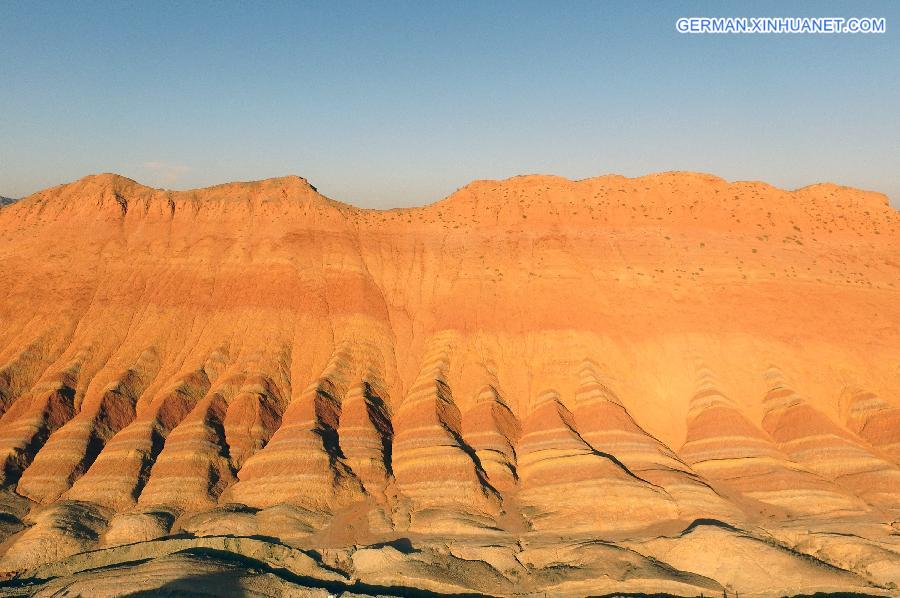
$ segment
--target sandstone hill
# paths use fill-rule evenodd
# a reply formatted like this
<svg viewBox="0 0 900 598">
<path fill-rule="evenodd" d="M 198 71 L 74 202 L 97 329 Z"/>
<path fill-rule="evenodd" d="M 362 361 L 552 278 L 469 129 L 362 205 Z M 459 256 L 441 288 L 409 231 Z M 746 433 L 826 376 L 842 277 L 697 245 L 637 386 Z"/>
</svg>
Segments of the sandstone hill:
<svg viewBox="0 0 900 598">
<path fill-rule="evenodd" d="M 417 209 L 363 210 L 325 198 L 302 178 L 289 177 L 181 192 L 153 189 L 116 175 L 95 175 L 27 197 L 0 211 L 0 580 L 0 594 L 114 595 L 139 591 L 320 595 L 574 595 L 637 594 L 778 596 L 832 591 L 894 596 L 900 586 L 900 216 L 882 195 L 824 183 L 789 192 L 758 182 L 731 183 L 705 174 L 667 173 L 632 179 L 612 175 L 578 181 L 545 175 L 473 182 L 440 202 Z"/>
</svg>

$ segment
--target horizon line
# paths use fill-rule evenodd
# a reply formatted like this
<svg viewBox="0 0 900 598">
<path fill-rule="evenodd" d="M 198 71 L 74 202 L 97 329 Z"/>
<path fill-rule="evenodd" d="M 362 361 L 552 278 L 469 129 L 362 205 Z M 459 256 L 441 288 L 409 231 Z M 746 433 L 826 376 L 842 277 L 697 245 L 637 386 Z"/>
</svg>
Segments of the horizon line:
<svg viewBox="0 0 900 598">
<path fill-rule="evenodd" d="M 101 172 L 88 174 L 76 179 L 44 188 L 18 198 L 7 197 L 16 203 L 47 191 L 72 185 L 85 180 L 106 177 L 113 177 L 125 180 L 145 188 L 164 192 L 185 193 L 208 190 L 229 185 L 250 185 L 287 179 L 296 179 L 301 181 L 325 199 L 361 210 L 387 211 L 425 207 L 445 201 L 464 189 L 480 183 L 505 183 L 515 179 L 530 178 L 541 178 L 560 179 L 566 182 L 576 184 L 604 178 L 629 180 L 630 181 L 665 176 L 685 175 L 701 177 L 710 182 L 720 182 L 730 185 L 760 185 L 787 193 L 794 193 L 817 187 L 832 187 L 883 196 L 886 205 L 896 211 L 900 211 L 900 205 L 894 207 L 890 196 L 882 191 L 851 186 L 831 181 L 821 181 L 794 188 L 780 187 L 761 179 L 748 179 L 730 180 L 709 172 L 685 170 L 653 171 L 632 177 L 616 173 L 608 173 L 577 179 L 551 173 L 524 173 L 496 179 L 472 179 L 452 192 L 436 200 L 413 205 L 382 208 L 363 207 L 352 202 L 336 199 L 324 194 L 306 178 L 300 175 L 290 174 L 259 179 L 226 181 L 198 187 L 182 188 L 156 187 L 115 172 Z"/>
</svg>

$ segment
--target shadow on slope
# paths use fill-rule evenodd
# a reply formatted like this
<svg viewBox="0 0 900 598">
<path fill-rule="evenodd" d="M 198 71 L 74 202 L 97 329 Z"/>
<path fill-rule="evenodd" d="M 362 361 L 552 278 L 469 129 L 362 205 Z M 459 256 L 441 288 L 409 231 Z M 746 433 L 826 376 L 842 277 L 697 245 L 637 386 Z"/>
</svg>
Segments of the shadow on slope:
<svg viewBox="0 0 900 598">
<path fill-rule="evenodd" d="M 221 550 L 200 547 L 183 550 L 176 554 L 214 562 L 222 565 L 222 571 L 178 578 L 156 589 L 137 592 L 127 595 L 133 597 L 168 596 L 241 596 L 248 594 L 246 586 L 242 582 L 243 576 L 264 573 L 271 574 L 286 582 L 305 588 L 323 589 L 333 594 L 348 592 L 365 595 L 372 595 L 422 598 L 483 596 L 480 594 L 447 594 L 401 586 L 379 586 L 359 582 L 349 583 L 322 580 L 311 577 L 297 575 L 284 568 L 273 567 L 263 561 Z"/>
</svg>

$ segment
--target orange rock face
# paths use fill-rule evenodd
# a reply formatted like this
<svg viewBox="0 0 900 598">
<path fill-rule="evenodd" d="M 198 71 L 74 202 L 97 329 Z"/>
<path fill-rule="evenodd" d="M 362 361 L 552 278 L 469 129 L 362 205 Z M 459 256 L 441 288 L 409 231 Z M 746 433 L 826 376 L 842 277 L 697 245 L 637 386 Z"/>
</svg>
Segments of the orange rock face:
<svg viewBox="0 0 900 598">
<path fill-rule="evenodd" d="M 890 595 L 900 584 L 900 220 L 883 195 L 823 183 L 788 193 L 763 183 L 730 183 L 707 174 L 669 173 L 630 179 L 611 175 L 578 181 L 543 175 L 475 182 L 427 207 L 384 211 L 359 209 L 327 199 L 301 178 L 291 177 L 180 192 L 152 189 L 116 175 L 92 176 L 35 194 L 0 211 L 0 571 L 38 584 L 67 579 L 115 595 L 113 578 L 134 565 L 172 577 L 182 561 L 168 555 L 194 546 L 239 554 L 323 583 L 493 594 L 544 592 L 555 594 L 742 592 L 757 595 L 843 591 Z"/>
</svg>

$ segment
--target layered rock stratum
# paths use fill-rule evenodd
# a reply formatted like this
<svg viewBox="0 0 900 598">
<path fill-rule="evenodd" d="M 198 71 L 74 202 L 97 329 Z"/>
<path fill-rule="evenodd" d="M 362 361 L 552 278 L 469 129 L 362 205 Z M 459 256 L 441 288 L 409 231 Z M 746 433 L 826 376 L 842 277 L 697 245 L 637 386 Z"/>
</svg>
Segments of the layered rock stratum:
<svg viewBox="0 0 900 598">
<path fill-rule="evenodd" d="M 545 175 L 476 182 L 427 207 L 384 211 L 360 209 L 325 198 L 301 177 L 289 177 L 180 192 L 153 189 L 116 175 L 92 176 L 27 197 L 0 211 L 0 563 L 2 595 L 115 595 L 132 592 L 280 595 L 582 595 L 635 594 L 776 596 L 836 592 L 895 596 L 900 584 L 900 217 L 883 195 L 824 183 L 789 192 L 758 182 L 730 183 L 708 174 L 666 173 L 632 179 L 610 175 L 578 181 Z"/>
</svg>

